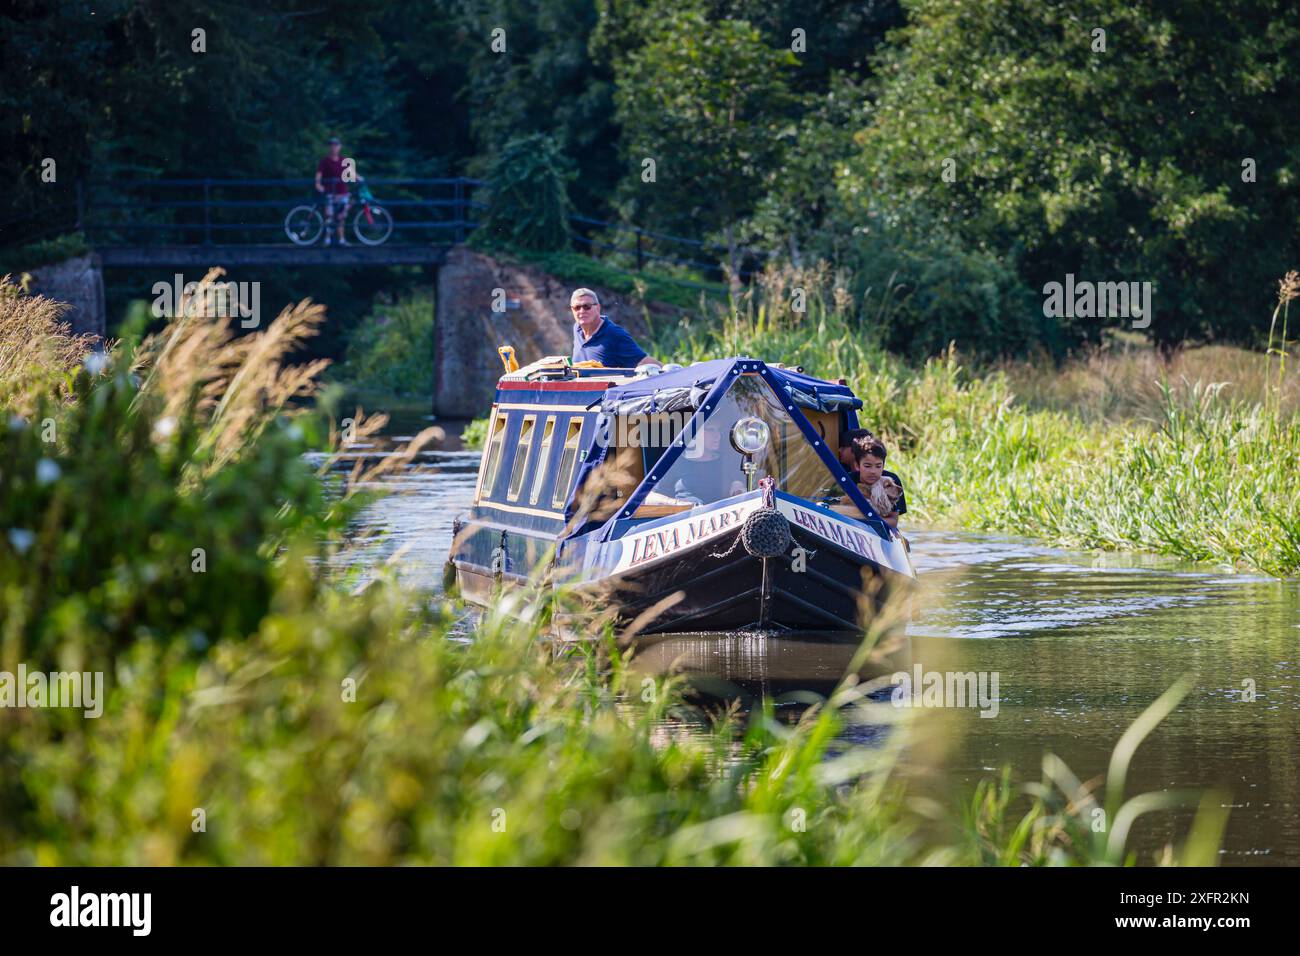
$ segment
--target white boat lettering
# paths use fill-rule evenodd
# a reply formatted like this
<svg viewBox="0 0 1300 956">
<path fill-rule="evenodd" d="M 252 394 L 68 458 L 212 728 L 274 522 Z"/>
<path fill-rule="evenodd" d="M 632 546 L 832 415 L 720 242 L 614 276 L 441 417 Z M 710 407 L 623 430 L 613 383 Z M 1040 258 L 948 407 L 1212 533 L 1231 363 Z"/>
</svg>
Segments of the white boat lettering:
<svg viewBox="0 0 1300 956">
<path fill-rule="evenodd" d="M 833 519 L 828 520 L 821 516 L 797 507 L 790 506 L 790 511 L 797 524 L 864 557 L 877 561 L 883 558 L 882 554 L 864 534 L 855 529 L 846 527 L 840 522 Z"/>
<path fill-rule="evenodd" d="M 742 512 L 740 508 L 732 508 L 631 538 L 630 567 L 671 554 L 700 541 L 711 537 L 740 522 Z"/>
</svg>

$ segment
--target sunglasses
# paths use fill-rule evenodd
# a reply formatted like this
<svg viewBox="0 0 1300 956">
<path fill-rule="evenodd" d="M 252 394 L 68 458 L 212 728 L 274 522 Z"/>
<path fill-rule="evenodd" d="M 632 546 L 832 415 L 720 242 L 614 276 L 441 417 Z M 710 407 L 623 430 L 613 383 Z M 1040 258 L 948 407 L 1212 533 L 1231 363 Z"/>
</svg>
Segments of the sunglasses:
<svg viewBox="0 0 1300 956">
<path fill-rule="evenodd" d="M 595 304 L 586 303 L 584 304 L 578 304 L 570 306 L 572 311 L 584 311 L 597 308 Z"/>
</svg>

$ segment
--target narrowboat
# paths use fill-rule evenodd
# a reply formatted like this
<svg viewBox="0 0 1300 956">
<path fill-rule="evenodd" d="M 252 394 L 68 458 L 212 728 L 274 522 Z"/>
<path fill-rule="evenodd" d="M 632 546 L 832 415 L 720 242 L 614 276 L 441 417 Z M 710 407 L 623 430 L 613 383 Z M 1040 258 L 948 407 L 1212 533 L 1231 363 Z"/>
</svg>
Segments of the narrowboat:
<svg viewBox="0 0 1300 956">
<path fill-rule="evenodd" d="M 745 357 L 638 369 L 576 367 L 567 357 L 550 357 L 518 369 L 508 349 L 501 349 L 507 370 L 498 382 L 472 507 L 456 519 L 446 581 L 472 603 L 487 605 L 503 589 L 540 579 L 578 599 L 579 607 L 609 612 L 644 635 L 746 630 L 838 633 L 857 636 L 894 587 L 916 577 L 904 541 L 874 510 L 837 457 L 840 432 L 856 427 L 860 402 L 847 386 L 805 375 L 801 369 Z"/>
</svg>

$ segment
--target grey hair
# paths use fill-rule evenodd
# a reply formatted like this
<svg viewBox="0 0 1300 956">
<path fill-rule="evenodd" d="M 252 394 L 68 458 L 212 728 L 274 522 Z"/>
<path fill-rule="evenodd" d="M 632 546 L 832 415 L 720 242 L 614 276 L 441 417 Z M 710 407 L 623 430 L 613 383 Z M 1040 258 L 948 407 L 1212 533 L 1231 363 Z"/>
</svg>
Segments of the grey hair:
<svg viewBox="0 0 1300 956">
<path fill-rule="evenodd" d="M 591 297 L 596 305 L 600 305 L 600 300 L 596 293 L 591 289 L 583 287 L 574 290 L 570 297 L 571 306 L 578 297 L 585 295 Z"/>
</svg>

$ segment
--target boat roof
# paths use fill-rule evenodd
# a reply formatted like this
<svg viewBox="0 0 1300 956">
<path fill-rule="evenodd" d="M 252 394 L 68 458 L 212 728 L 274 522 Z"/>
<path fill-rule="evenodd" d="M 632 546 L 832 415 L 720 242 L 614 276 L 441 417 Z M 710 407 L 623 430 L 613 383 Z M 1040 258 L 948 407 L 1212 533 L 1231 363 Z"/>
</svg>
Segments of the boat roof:
<svg viewBox="0 0 1300 956">
<path fill-rule="evenodd" d="M 748 357 L 736 357 L 695 363 L 689 366 L 611 384 L 604 396 L 601 409 L 608 414 L 663 411 L 699 407 L 708 391 L 723 378 L 744 373 L 762 374 L 784 391 L 799 405 L 820 411 L 862 408 L 862 404 L 847 385 L 834 383 L 805 374 L 801 370 L 778 364 L 770 364 Z"/>
<path fill-rule="evenodd" d="M 498 384 L 498 400 L 506 393 L 527 390 L 549 392 L 604 392 L 600 405 L 605 414 L 636 414 L 699 408 L 705 395 L 721 378 L 747 373 L 762 374 L 800 406 L 819 411 L 857 410 L 863 406 L 847 385 L 820 379 L 783 364 L 769 364 L 746 356 L 705 361 L 658 371 L 652 365 L 633 368 L 574 368 L 565 356 L 548 356 L 500 377 Z"/>
<path fill-rule="evenodd" d="M 610 386 L 591 407 L 599 403 L 603 416 L 642 414 L 687 410 L 706 420 L 718 407 L 718 400 L 743 375 L 757 375 L 789 403 L 822 412 L 847 412 L 849 428 L 857 426 L 855 411 L 863 406 L 848 386 L 819 379 L 783 365 L 771 365 L 748 356 L 702 362 L 658 374 L 644 375 Z M 803 414 L 791 416 L 801 433 L 867 520 L 880 525 L 876 532 L 886 535 L 882 521 L 829 447 Z M 629 518 L 686 449 L 687 438 L 679 435 L 664 452 L 652 470 L 615 514 L 606 521 L 602 534 L 609 537 L 619 519 Z M 565 514 L 566 520 L 573 519 L 580 491 L 592 473 L 608 458 L 609 442 L 601 443 L 584 462 Z"/>
</svg>

